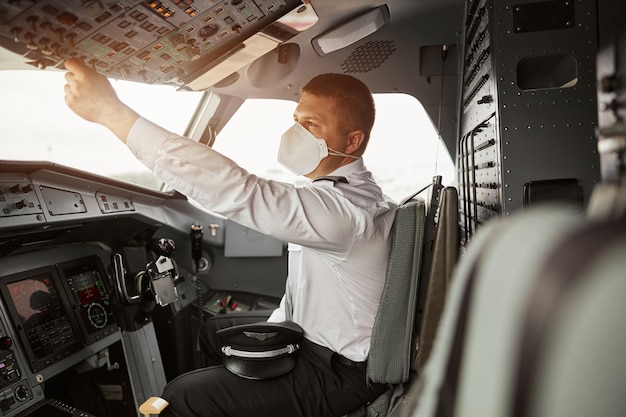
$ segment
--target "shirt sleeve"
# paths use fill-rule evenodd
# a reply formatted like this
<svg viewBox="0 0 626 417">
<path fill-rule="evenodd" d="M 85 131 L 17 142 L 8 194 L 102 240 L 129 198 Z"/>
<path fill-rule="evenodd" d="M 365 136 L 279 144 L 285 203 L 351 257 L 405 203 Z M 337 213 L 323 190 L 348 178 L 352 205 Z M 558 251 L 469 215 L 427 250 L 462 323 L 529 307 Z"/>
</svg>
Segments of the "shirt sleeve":
<svg viewBox="0 0 626 417">
<path fill-rule="evenodd" d="M 331 192 L 324 187 L 296 187 L 291 184 L 263 179 L 251 174 L 231 160 L 207 146 L 172 133 L 141 117 L 132 127 L 127 138 L 127 145 L 134 155 L 151 170 L 160 180 L 214 212 L 225 216 L 245 226 L 284 241 L 327 250 L 340 250 L 350 244 L 353 213 Z"/>
<path fill-rule="evenodd" d="M 276 323 L 285 321 L 286 319 L 285 304 L 285 296 L 283 295 L 282 299 L 281 299 L 279 307 L 276 308 L 271 314 L 267 320 L 269 322 L 276 322 Z"/>
</svg>

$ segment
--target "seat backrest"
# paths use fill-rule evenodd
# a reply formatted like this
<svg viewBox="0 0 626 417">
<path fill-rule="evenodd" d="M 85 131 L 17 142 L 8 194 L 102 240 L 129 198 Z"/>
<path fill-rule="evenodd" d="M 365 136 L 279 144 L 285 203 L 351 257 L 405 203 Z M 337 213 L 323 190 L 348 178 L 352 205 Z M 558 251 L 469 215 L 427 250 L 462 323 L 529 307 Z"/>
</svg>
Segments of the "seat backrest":
<svg viewBox="0 0 626 417">
<path fill-rule="evenodd" d="M 418 197 L 399 207 L 396 213 L 393 228 L 393 235 L 387 268 L 387 276 L 378 312 L 373 330 L 367 370 L 368 379 L 377 383 L 399 384 L 408 380 L 413 352 L 413 332 L 417 301 L 418 282 L 421 266 L 425 212 L 425 201 Z"/>
<path fill-rule="evenodd" d="M 394 223 L 393 236 L 388 265 L 386 282 L 373 332 L 368 364 L 368 379 L 374 382 L 390 384 L 392 388 L 368 407 L 368 415 L 387 415 L 403 395 L 405 386 L 412 376 L 420 359 L 424 361 L 429 353 L 418 356 L 422 349 L 430 349 L 445 298 L 447 288 L 458 253 L 458 200 L 456 189 L 449 187 L 443 188 L 440 184 L 440 179 L 436 179 L 427 205 L 421 197 L 413 198 L 399 207 Z"/>
<path fill-rule="evenodd" d="M 353 411 L 347 417 L 386 416 L 396 401 L 404 392 L 403 384 L 409 380 L 414 356 L 414 327 L 418 301 L 417 297 L 421 267 L 426 214 L 424 200 L 420 197 L 415 197 L 400 205 L 397 210 L 392 228 L 392 239 L 388 261 L 385 284 L 373 329 L 367 368 L 367 377 L 370 382 L 389 384 L 390 388 L 370 404 Z"/>
</svg>

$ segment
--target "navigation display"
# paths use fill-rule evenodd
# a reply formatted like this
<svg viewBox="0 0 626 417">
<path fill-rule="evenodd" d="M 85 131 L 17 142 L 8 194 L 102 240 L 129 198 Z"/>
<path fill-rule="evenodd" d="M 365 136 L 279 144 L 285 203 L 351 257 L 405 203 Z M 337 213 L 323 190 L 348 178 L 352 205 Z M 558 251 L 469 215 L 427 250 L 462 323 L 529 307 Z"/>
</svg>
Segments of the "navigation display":
<svg viewBox="0 0 626 417">
<path fill-rule="evenodd" d="M 64 263 L 58 265 L 60 274 L 63 278 L 69 292 L 70 303 L 72 304 L 73 310 L 77 312 L 79 324 L 88 343 L 92 343 L 117 330 L 111 309 L 107 290 L 103 278 L 105 273 L 98 258 L 94 256 Z"/>
<path fill-rule="evenodd" d="M 67 306 L 57 284 L 58 277 L 53 267 L 46 267 L 35 270 L 9 276 L 2 278 L 3 282 L 1 289 L 9 311 L 16 325 L 16 329 L 25 348 L 32 370 L 37 372 L 83 347 L 76 333 L 74 320 L 67 312 Z"/>
</svg>

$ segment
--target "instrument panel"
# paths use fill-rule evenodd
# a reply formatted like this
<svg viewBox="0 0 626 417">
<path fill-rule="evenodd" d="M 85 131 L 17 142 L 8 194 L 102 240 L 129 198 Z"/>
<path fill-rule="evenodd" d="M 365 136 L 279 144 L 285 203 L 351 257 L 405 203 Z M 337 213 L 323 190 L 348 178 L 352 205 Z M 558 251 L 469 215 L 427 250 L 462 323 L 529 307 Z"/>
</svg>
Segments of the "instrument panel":
<svg viewBox="0 0 626 417">
<path fill-rule="evenodd" d="M 0 14 L 3 20 L 0 26 L 0 45 L 23 56 L 27 62 L 38 68 L 61 67 L 65 59 L 78 58 L 106 76 L 149 83 L 182 85 L 205 72 L 230 53 L 244 47 L 243 41 L 267 27 L 302 3 L 298 0 L 129 0 L 107 1 L 58 0 L 31 1 L 0 2 Z M 279 25 L 268 32 L 279 41 L 290 38 L 296 32 L 286 25 Z"/>
<path fill-rule="evenodd" d="M 94 250 L 84 245 L 73 245 L 72 247 L 23 253 L 18 255 L 0 258 L 0 415 L 12 416 L 23 411 L 29 416 L 27 409 L 44 399 L 44 383 L 57 375 L 106 349 L 122 337 L 110 308 L 108 288 L 103 287 L 106 271 L 103 267 L 101 251 Z"/>
<path fill-rule="evenodd" d="M 0 415 L 8 417 L 50 415 L 79 415 L 79 411 L 53 408 L 49 404 L 33 407 L 43 403 L 45 398 L 56 398 L 55 393 L 45 393 L 44 389 L 55 386 L 72 367 L 79 366 L 83 369 L 100 371 L 104 362 L 109 366 L 117 365 L 108 362 L 108 348 L 117 349 L 124 332 L 120 330 L 135 313 L 121 314 L 113 281 L 109 279 L 109 265 L 112 248 L 128 244 L 131 249 L 141 246 L 158 230 L 180 222 L 189 222 L 189 216 L 169 217 L 162 207 L 170 204 L 179 205 L 183 198 L 175 193 L 162 193 L 53 164 L 12 161 L 2 161 L 0 171 Z M 171 307 L 179 311 L 196 300 L 192 281 L 183 279 L 176 285 L 181 298 Z M 136 264 L 129 265 L 133 272 L 146 268 L 146 258 L 130 257 Z M 209 240 L 223 244 L 223 234 L 217 234 Z M 202 211 L 203 220 L 218 221 Z M 188 215 L 194 218 L 201 214 L 194 210 Z"/>
<path fill-rule="evenodd" d="M 109 304 L 108 293 L 104 286 L 103 278 L 104 270 L 98 258 L 94 256 L 59 264 L 47 266 L 6 276 L 0 278 L 0 289 L 7 309 L 12 319 L 32 372 L 38 372 L 117 330 Z"/>
</svg>

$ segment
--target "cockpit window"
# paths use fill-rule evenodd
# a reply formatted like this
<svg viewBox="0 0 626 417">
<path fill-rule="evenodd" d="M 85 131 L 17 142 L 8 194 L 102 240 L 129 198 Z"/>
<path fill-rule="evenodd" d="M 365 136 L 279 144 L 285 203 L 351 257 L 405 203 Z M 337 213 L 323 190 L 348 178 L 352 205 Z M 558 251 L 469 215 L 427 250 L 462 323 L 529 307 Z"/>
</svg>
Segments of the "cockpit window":
<svg viewBox="0 0 626 417">
<path fill-rule="evenodd" d="M 162 185 L 130 152 L 112 133 L 102 126 L 85 121 L 73 113 L 64 103 L 64 72 L 31 70 L 33 71 L 0 71 L 2 90 L 0 109 L 2 116 L 2 160 L 48 161 L 157 190 L 162 189 Z M 448 152 L 440 141 L 433 124 L 418 101 L 407 94 L 375 94 L 377 116 L 369 145 L 364 157 L 367 166 L 390 197 L 400 200 L 431 182 L 434 175 L 442 175 L 445 184 L 454 184 L 454 166 Z M 295 181 L 294 175 L 277 163 L 276 158 L 281 134 L 293 124 L 293 115 L 296 105 L 294 101 L 261 99 L 248 99 L 239 109 L 218 135 L 214 147 L 253 173 L 263 177 L 284 181 Z M 120 98 L 143 116 L 176 133 L 183 134 L 202 96 L 202 92 L 184 92 L 170 86 L 149 85 L 114 80 L 113 84 Z"/>
<path fill-rule="evenodd" d="M 404 94 L 375 94 L 376 120 L 368 147 L 364 155 L 365 164 L 370 169 L 385 193 L 398 202 L 432 182 L 433 175 L 441 175 L 445 185 L 453 185 L 455 177 L 454 164 L 448 152 L 441 141 L 432 122 L 419 102 L 414 97 Z M 252 173 L 267 178 L 284 181 L 295 181 L 294 175 L 275 161 L 282 133 L 293 124 L 293 113 L 297 103 L 290 101 L 255 99 L 247 100 L 219 134 L 213 147 L 231 158 Z"/>
<path fill-rule="evenodd" d="M 64 72 L 34 70 L 30 71 L 8 71 L 0 71 L 2 95 L 0 102 L 0 112 L 2 120 L 2 154 L 0 158 L 6 160 L 48 161 L 104 176 L 118 179 L 153 189 L 161 189 L 161 184 L 130 152 L 112 133 L 102 126 L 85 121 L 73 113 L 64 102 Z M 150 85 L 114 80 L 113 84 L 120 98 L 145 117 L 176 133 L 183 134 L 202 95 L 200 92 L 182 92 L 171 86 Z"/>
</svg>

